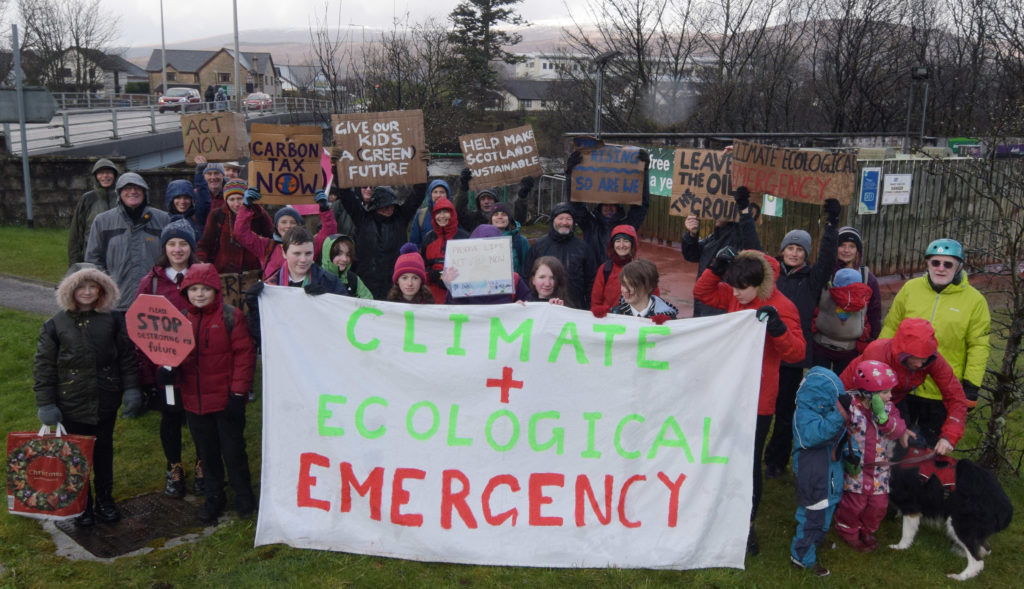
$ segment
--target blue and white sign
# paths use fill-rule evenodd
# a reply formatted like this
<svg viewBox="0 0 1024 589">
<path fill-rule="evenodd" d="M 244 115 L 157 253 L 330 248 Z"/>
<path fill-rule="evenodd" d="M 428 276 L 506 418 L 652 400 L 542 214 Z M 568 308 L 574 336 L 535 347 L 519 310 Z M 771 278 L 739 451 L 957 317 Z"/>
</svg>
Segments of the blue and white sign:
<svg viewBox="0 0 1024 589">
<path fill-rule="evenodd" d="M 862 169 L 860 188 L 860 195 L 858 209 L 858 214 L 876 214 L 878 209 L 879 197 L 880 180 L 882 168 L 878 167 L 866 167 Z"/>
</svg>

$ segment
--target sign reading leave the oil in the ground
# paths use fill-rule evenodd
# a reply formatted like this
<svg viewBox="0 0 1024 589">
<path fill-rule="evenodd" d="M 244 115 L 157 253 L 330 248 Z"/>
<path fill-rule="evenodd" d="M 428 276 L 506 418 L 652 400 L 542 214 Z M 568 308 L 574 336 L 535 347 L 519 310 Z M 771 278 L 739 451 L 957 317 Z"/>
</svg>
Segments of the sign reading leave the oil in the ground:
<svg viewBox="0 0 1024 589">
<path fill-rule="evenodd" d="M 190 321 L 165 297 L 158 295 L 140 294 L 128 309 L 126 316 L 126 324 L 129 337 L 147 357 L 150 361 L 159 366 L 178 366 L 188 355 L 194 347 L 193 331 Z"/>
<path fill-rule="evenodd" d="M 473 172 L 469 187 L 474 190 L 516 184 L 525 176 L 538 176 L 543 173 L 532 127 L 528 125 L 493 133 L 472 134 L 460 136 L 459 140 L 466 165 Z"/>
<path fill-rule="evenodd" d="M 181 116 L 181 124 L 184 152 L 187 164 L 194 165 L 196 155 L 202 155 L 212 162 L 230 161 L 247 157 L 248 139 L 244 116 L 239 113 L 222 112 L 218 113 L 186 114 Z"/>
<path fill-rule="evenodd" d="M 735 141 L 731 171 L 733 186 L 747 186 L 751 192 L 759 194 L 769 193 L 783 199 L 812 203 L 821 203 L 828 198 L 835 198 L 843 204 L 849 204 L 853 199 L 857 177 L 856 155 L 852 153 L 837 153 L 821 150 L 804 150 L 779 148 L 742 141 Z"/>
<path fill-rule="evenodd" d="M 639 160 L 639 147 L 602 144 L 597 142 L 596 147 L 579 149 L 583 160 L 573 168 L 570 180 L 571 184 L 571 200 L 577 202 L 637 204 L 641 203 L 643 186 L 646 181 L 644 161 Z"/>
<path fill-rule="evenodd" d="M 735 220 L 738 216 L 732 194 L 730 179 L 732 156 L 723 151 L 700 149 L 676 149 L 676 156 L 672 192 L 672 198 L 669 208 L 669 214 L 684 217 L 692 215 L 701 218 L 720 220 Z"/>
<path fill-rule="evenodd" d="M 251 129 L 250 150 L 252 159 L 249 168 L 249 187 L 257 189 L 263 197 L 261 203 L 268 204 L 287 204 L 309 202 L 316 191 L 326 186 L 326 179 L 320 165 L 320 158 L 322 146 L 322 135 L 319 127 L 260 124 L 253 124 Z"/>
<path fill-rule="evenodd" d="M 421 110 L 332 115 L 335 148 L 338 154 L 337 169 L 338 186 L 349 187 L 387 184 L 408 185 L 427 181 L 426 161 L 427 153 L 424 140 L 423 114 Z"/>
</svg>

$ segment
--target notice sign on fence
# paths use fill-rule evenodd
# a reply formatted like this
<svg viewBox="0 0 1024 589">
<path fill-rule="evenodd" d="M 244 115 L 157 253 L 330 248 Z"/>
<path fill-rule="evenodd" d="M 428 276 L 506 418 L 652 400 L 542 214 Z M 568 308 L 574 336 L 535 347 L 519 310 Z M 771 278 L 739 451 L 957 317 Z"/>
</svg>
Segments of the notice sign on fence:
<svg viewBox="0 0 1024 589">
<path fill-rule="evenodd" d="M 240 113 L 223 112 L 219 113 L 183 114 L 181 120 L 184 153 L 187 164 L 194 165 L 196 155 L 202 155 L 212 162 L 234 161 L 248 156 L 248 137 L 244 116 Z"/>
<path fill-rule="evenodd" d="M 445 268 L 451 267 L 458 270 L 457 276 L 450 285 L 451 298 L 514 293 L 512 247 L 510 235 L 500 237 L 452 240 L 447 243 L 445 250 Z"/>
<path fill-rule="evenodd" d="M 337 170 L 338 186 L 343 187 L 372 186 L 384 184 L 407 185 L 425 182 L 427 178 L 426 162 L 429 156 L 425 146 L 423 116 L 422 110 L 332 115 L 335 151 L 338 155 Z"/>
<path fill-rule="evenodd" d="M 910 196 L 913 179 L 913 174 L 885 174 L 883 184 L 882 205 L 903 204 L 908 204 L 910 200 Z"/>
<path fill-rule="evenodd" d="M 253 124 L 251 130 L 250 151 L 252 159 L 249 166 L 249 187 L 257 189 L 262 195 L 261 204 L 288 204 L 310 202 L 316 191 L 326 186 L 326 178 L 320 166 L 320 159 L 322 147 L 322 134 L 320 128 L 315 126 L 297 126 L 262 124 Z"/>
<path fill-rule="evenodd" d="M 530 125 L 493 133 L 472 134 L 460 136 L 459 140 L 467 167 L 473 172 L 469 187 L 473 190 L 516 184 L 525 176 L 538 176 L 543 174 L 533 130 Z"/>
<path fill-rule="evenodd" d="M 672 192 L 672 200 L 669 207 L 669 214 L 684 217 L 692 215 L 701 218 L 720 220 L 735 220 L 739 217 L 732 194 L 730 179 L 732 156 L 722 151 L 697 149 L 677 149 Z"/>
<path fill-rule="evenodd" d="M 577 202 L 621 204 L 640 204 L 642 200 L 643 183 L 647 181 L 645 174 L 645 163 L 639 159 L 640 148 L 636 147 L 605 144 L 595 148 L 579 149 L 583 160 L 573 168 L 570 180 L 571 184 L 571 200 Z"/>
<path fill-rule="evenodd" d="M 784 199 L 812 203 L 821 203 L 828 198 L 834 198 L 847 205 L 853 200 L 857 176 L 856 154 L 779 148 L 742 141 L 735 141 L 731 171 L 733 187 L 746 186 L 751 192 L 761 194 L 768 193 Z"/>
</svg>

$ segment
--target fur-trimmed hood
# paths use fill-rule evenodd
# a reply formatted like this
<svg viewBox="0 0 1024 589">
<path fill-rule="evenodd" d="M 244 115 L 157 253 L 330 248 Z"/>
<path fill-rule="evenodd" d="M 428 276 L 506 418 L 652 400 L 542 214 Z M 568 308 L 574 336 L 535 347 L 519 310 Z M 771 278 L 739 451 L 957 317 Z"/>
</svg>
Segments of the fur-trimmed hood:
<svg viewBox="0 0 1024 589">
<path fill-rule="evenodd" d="M 120 298 L 120 292 L 115 282 L 107 275 L 92 264 L 80 263 L 72 266 L 57 288 L 56 295 L 58 304 L 63 311 L 74 312 L 78 310 L 74 298 L 74 291 L 88 281 L 92 281 L 99 285 L 101 292 L 98 302 L 94 310 L 102 313 L 111 312 Z"/>
<path fill-rule="evenodd" d="M 773 257 L 763 252 L 756 250 L 743 250 L 737 254 L 736 259 L 752 259 L 760 261 L 764 269 L 764 277 L 761 283 L 757 287 L 757 299 L 766 300 L 770 298 L 774 289 L 779 273 L 779 262 Z"/>
</svg>

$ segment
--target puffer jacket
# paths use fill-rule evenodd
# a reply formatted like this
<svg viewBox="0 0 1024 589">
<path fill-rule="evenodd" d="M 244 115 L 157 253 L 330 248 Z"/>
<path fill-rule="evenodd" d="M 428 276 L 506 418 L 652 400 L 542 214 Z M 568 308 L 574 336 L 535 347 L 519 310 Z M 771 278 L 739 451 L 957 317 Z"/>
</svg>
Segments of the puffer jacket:
<svg viewBox="0 0 1024 589">
<path fill-rule="evenodd" d="M 261 269 L 261 259 L 244 247 L 235 238 L 234 227 L 237 216 L 225 202 L 220 209 L 216 210 L 207 217 L 207 224 L 197 244 L 197 257 L 200 261 L 214 264 L 220 273 L 231 274 Z M 269 214 L 259 204 L 253 204 L 252 209 L 253 216 L 250 225 L 251 230 L 259 236 L 269 238 L 274 234 L 273 222 Z"/>
<path fill-rule="evenodd" d="M 341 239 L 346 239 L 351 243 L 354 251 L 354 241 L 348 236 L 339 233 L 326 238 L 322 247 L 321 256 L 321 266 L 325 272 L 338 278 L 346 290 L 348 295 L 363 299 L 373 299 L 372 294 L 363 282 L 352 269 L 352 263 L 342 272 L 331 258 L 331 250 L 335 242 Z"/>
<path fill-rule="evenodd" d="M 535 259 L 548 255 L 558 258 L 565 268 L 571 304 L 567 301 L 567 306 L 579 309 L 590 309 L 590 296 L 597 267 L 597 262 L 591 249 L 582 240 L 575 238 L 575 223 L 572 231 L 565 235 L 559 234 L 554 227 L 554 218 L 563 213 L 572 213 L 571 203 L 563 202 L 554 206 L 550 214 L 549 233 L 531 246 L 523 267 L 532 271 Z"/>
<path fill-rule="evenodd" d="M 523 265 L 530 248 L 529 242 L 525 236 L 521 235 L 521 226 L 520 222 L 510 219 L 509 228 L 503 231 L 502 234 L 512 237 L 513 259 L 513 271 L 522 274 L 523 272 Z"/>
<path fill-rule="evenodd" d="M 276 228 L 272 238 L 261 236 L 254 231 L 253 224 L 257 214 L 255 205 L 241 207 L 236 216 L 233 230 L 235 239 L 248 251 L 260 259 L 263 272 L 263 279 L 267 280 L 278 272 L 284 263 L 284 255 L 280 241 L 282 237 L 276 234 Z M 327 236 L 338 232 L 333 212 L 328 208 L 319 212 L 321 226 L 314 238 L 314 253 L 318 263 L 322 245 Z"/>
<path fill-rule="evenodd" d="M 786 363 L 787 366 L 805 368 L 812 365 L 812 327 L 821 292 L 829 282 L 836 262 L 837 250 L 837 229 L 835 225 L 825 224 L 820 241 L 817 259 L 813 265 L 804 264 L 800 267 L 790 268 L 783 263 L 782 256 L 776 258 L 780 264 L 780 274 L 776 283 L 778 288 L 796 307 L 799 314 L 802 333 L 806 343 L 806 351 L 803 360 L 794 364 Z"/>
<path fill-rule="evenodd" d="M 100 186 L 95 176 L 100 169 L 108 168 L 114 171 L 114 183 L 121 171 L 111 160 L 104 158 L 99 158 L 92 167 L 90 179 L 91 189 L 80 197 L 72 214 L 69 230 L 68 243 L 68 250 L 69 266 L 84 261 L 87 241 L 92 223 L 96 216 L 117 206 L 119 199 L 113 183 L 109 189 Z"/>
<path fill-rule="evenodd" d="M 123 390 L 139 386 L 135 347 L 127 335 L 123 314 L 112 310 L 118 298 L 118 290 L 112 279 L 98 269 L 89 268 L 74 273 L 60 284 L 57 293 L 57 301 L 62 310 L 46 321 L 40 330 L 34 362 L 34 389 L 37 406 L 56 404 L 65 420 L 92 424 L 116 414 L 121 403 Z M 102 293 L 98 307 L 89 311 L 78 311 L 73 296 L 75 290 L 87 280 L 97 283 Z"/>
<path fill-rule="evenodd" d="M 443 197 L 433 204 L 432 215 L 444 210 L 448 210 L 452 216 L 449 222 L 445 227 L 438 227 L 436 222 L 423 239 L 420 251 L 424 259 L 428 278 L 427 284 L 437 304 L 444 304 L 447 294 L 447 289 L 441 278 L 441 273 L 444 267 L 446 247 L 449 240 L 469 238 L 469 234 L 459 226 L 455 208 L 447 198 Z"/>
<path fill-rule="evenodd" d="M 617 225 L 610 234 L 606 247 L 607 253 L 606 260 L 598 265 L 591 292 L 590 309 L 593 310 L 602 306 L 611 307 L 618 305 L 621 295 L 621 287 L 619 276 L 625 264 L 638 258 L 640 243 L 638 239 L 636 229 L 630 225 Z M 626 234 L 632 238 L 634 245 L 632 254 L 629 260 L 620 262 L 614 260 L 614 250 L 611 235 Z"/>
<path fill-rule="evenodd" d="M 433 228 L 432 221 L 436 204 L 431 197 L 431 192 L 438 186 L 443 187 L 446 191 L 445 198 L 450 201 L 454 198 L 449 185 L 445 180 L 439 179 L 435 179 L 428 184 L 422 206 L 418 209 L 412 222 L 408 241 L 413 243 L 422 248 L 424 240 Z M 454 212 L 454 205 L 452 209 Z"/>
<path fill-rule="evenodd" d="M 892 337 L 903 320 L 909 317 L 917 317 L 929 320 L 933 326 L 938 344 L 938 352 L 949 364 L 956 378 L 968 381 L 978 386 L 982 385 L 990 351 L 989 337 L 990 329 L 990 315 L 987 301 L 979 291 L 969 284 L 966 272 L 962 272 L 958 285 L 951 283 L 938 292 L 932 287 L 927 275 L 909 280 L 896 295 L 886 317 L 880 338 Z M 935 400 L 944 398 L 935 381 L 929 377 L 913 394 Z"/>
<path fill-rule="evenodd" d="M 843 455 L 859 456 L 858 449 L 852 441 L 848 443 L 845 429 L 846 415 L 837 399 L 844 391 L 843 385 L 834 373 L 823 367 L 816 366 L 809 369 L 796 395 L 796 408 L 793 418 L 793 468 L 796 481 L 798 505 L 805 507 L 816 506 L 827 500 L 828 505 L 838 505 L 843 489 L 843 475 L 842 459 Z"/>
<path fill-rule="evenodd" d="M 852 390 L 855 368 L 862 360 L 878 360 L 890 366 L 898 377 L 898 385 L 892 389 L 892 402 L 898 404 L 929 377 L 937 384 L 947 415 L 939 435 L 955 446 L 963 434 L 967 410 L 967 401 L 962 387 L 950 365 L 938 351 L 938 344 L 933 327 L 927 320 L 919 318 L 908 318 L 903 321 L 892 338 L 881 338 L 869 344 L 862 354 L 851 362 L 840 376 L 845 386 Z M 910 370 L 902 361 L 909 356 L 928 358 L 920 370 Z"/>
<path fill-rule="evenodd" d="M 252 387 L 255 364 L 255 353 L 246 323 L 246 318 L 240 309 L 234 307 L 234 324 L 230 332 L 225 324 L 220 278 L 215 267 L 209 264 L 196 264 L 191 267 L 180 287 L 185 291 L 194 284 L 203 284 L 217 290 L 214 301 L 200 309 L 189 303 L 187 316 L 192 326 L 196 346 L 177 369 L 177 384 L 180 388 L 184 410 L 201 415 L 223 411 L 227 405 L 229 394 L 245 395 L 246 400 Z"/>
<path fill-rule="evenodd" d="M 709 269 L 701 275 L 694 287 L 694 297 L 707 305 L 730 312 L 749 309 L 755 310 L 764 305 L 773 305 L 788 328 L 781 336 L 775 337 L 766 334 L 758 406 L 758 415 L 773 415 L 778 394 L 779 368 L 782 362 L 795 363 L 800 362 L 806 352 L 806 343 L 803 337 L 797 309 L 775 286 L 775 278 L 778 273 L 778 261 L 760 251 L 744 250 L 736 257 L 755 257 L 764 264 L 764 279 L 757 289 L 757 296 L 748 304 L 742 306 L 732 293 L 732 288 Z"/>
<path fill-rule="evenodd" d="M 875 422 L 868 397 L 857 396 L 851 404 L 847 429 L 854 441 L 861 450 L 863 468 L 857 476 L 844 472 L 844 490 L 851 492 L 872 495 L 889 493 L 890 469 L 888 465 L 868 466 L 878 462 L 883 462 L 891 458 L 895 443 L 906 431 L 906 425 L 895 405 L 889 402 L 884 405 L 888 416 L 886 423 L 880 425 Z"/>
<path fill-rule="evenodd" d="M 736 251 L 762 249 L 753 216 L 750 212 L 740 215 L 739 222 L 727 222 L 721 226 L 716 226 L 712 233 L 703 239 L 699 239 L 684 229 L 681 238 L 681 251 L 684 259 L 690 262 L 698 263 L 698 277 L 703 274 L 719 250 L 729 245 Z M 709 306 L 698 300 L 694 300 L 694 317 L 706 316 L 719 314 L 724 311 Z"/>
<path fill-rule="evenodd" d="M 93 221 L 86 252 L 86 262 L 94 264 L 113 278 L 121 293 L 121 299 L 114 308 L 124 312 L 134 300 L 137 287 L 140 281 L 150 270 L 161 254 L 160 236 L 163 228 L 171 221 L 165 212 L 146 205 L 138 223 L 133 222 L 122 204 L 99 215 Z"/>
<path fill-rule="evenodd" d="M 165 209 L 172 219 L 183 218 L 189 222 L 197 239 L 202 235 L 210 210 L 210 203 L 207 197 L 198 195 L 191 184 L 186 180 L 173 180 L 168 185 L 165 192 Z M 184 213 L 177 212 L 173 205 L 173 199 L 179 196 L 189 196 L 192 200 L 192 206 Z M 203 224 L 199 224 L 199 219 L 203 219 Z"/>
</svg>

